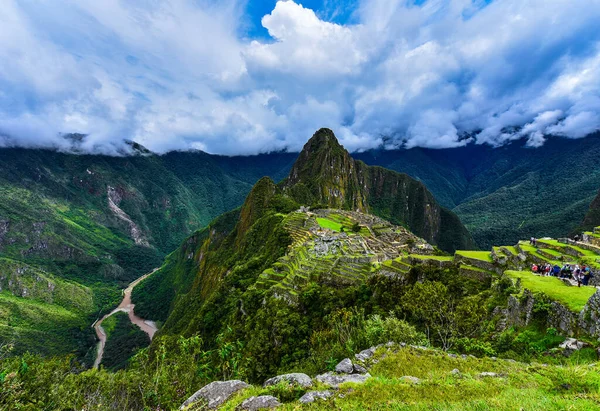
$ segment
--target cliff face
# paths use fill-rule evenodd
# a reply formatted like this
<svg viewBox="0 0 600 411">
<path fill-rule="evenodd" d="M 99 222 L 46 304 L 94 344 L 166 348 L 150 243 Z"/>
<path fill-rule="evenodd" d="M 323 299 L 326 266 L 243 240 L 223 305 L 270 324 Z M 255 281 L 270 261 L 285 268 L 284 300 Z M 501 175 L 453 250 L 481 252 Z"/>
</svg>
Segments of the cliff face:
<svg viewBox="0 0 600 411">
<path fill-rule="evenodd" d="M 396 224 L 404 225 L 417 235 L 447 251 L 474 248 L 475 245 L 469 233 L 454 213 L 441 207 L 424 185 L 405 174 L 401 174 L 379 167 L 368 166 L 364 163 L 353 159 L 347 151 L 340 145 L 332 131 L 328 129 L 321 129 L 307 142 L 292 169 L 288 178 L 281 183 L 283 190 L 301 204 L 318 207 L 329 207 L 374 214 Z"/>
<path fill-rule="evenodd" d="M 588 212 L 582 224 L 583 228 L 587 230 L 591 230 L 596 227 L 600 226 L 600 191 L 597 197 L 593 200 L 591 204 Z"/>
</svg>

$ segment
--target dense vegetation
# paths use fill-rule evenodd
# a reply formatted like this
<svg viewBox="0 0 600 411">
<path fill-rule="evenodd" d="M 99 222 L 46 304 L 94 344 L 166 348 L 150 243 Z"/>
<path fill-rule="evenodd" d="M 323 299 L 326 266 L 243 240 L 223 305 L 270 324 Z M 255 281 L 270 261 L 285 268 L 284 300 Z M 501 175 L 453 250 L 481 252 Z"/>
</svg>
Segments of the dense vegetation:
<svg viewBox="0 0 600 411">
<path fill-rule="evenodd" d="M 596 134 L 584 139 L 574 140 L 550 137 L 543 147 L 535 148 L 526 147 L 523 139 L 499 148 L 471 144 L 460 148 L 439 150 L 416 148 L 408 150 L 377 150 L 353 155 L 358 159 L 370 164 L 405 173 L 423 182 L 441 204 L 455 212 L 470 231 L 478 246 L 485 250 L 496 244 L 514 244 L 520 239 L 535 236 L 561 237 L 570 232 L 581 223 L 600 185 L 600 135 Z"/>
<path fill-rule="evenodd" d="M 126 367 L 130 358 L 141 348 L 147 347 L 151 342 L 147 334 L 130 322 L 127 313 L 121 312 L 117 312 L 105 320 L 102 324 L 107 336 L 107 341 L 105 346 L 101 364 L 107 369 L 115 371 Z"/>
</svg>

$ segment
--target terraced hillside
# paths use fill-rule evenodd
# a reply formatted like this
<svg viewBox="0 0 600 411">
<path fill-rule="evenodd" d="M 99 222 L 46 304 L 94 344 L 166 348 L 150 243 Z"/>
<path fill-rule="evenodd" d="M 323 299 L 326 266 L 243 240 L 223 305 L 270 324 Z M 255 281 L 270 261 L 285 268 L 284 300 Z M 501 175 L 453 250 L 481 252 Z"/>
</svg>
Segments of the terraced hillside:
<svg viewBox="0 0 600 411">
<path fill-rule="evenodd" d="M 292 302 L 297 299 L 297 292 L 312 281 L 335 286 L 347 286 L 365 282 L 371 274 L 382 269 L 390 272 L 401 271 L 406 272 L 404 263 L 394 261 L 409 256 L 411 250 L 426 253 L 433 253 L 434 248 L 402 227 L 395 226 L 377 217 L 356 212 L 333 209 L 323 209 L 312 211 L 299 211 L 288 214 L 283 221 L 283 226 L 293 240 L 286 254 L 280 258 L 270 267 L 261 273 L 256 283 L 257 288 L 269 289 Z"/>
</svg>

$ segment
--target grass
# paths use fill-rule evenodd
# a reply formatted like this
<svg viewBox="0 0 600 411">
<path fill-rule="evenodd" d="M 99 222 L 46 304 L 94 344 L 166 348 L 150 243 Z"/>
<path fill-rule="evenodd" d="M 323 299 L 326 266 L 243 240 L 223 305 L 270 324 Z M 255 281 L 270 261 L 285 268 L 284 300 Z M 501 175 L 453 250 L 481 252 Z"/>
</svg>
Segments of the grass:
<svg viewBox="0 0 600 411">
<path fill-rule="evenodd" d="M 343 225 L 330 219 L 318 217 L 316 219 L 319 225 L 323 228 L 328 229 L 339 232 L 342 230 Z"/>
<path fill-rule="evenodd" d="M 523 288 L 527 288 L 533 292 L 541 292 L 545 294 L 549 297 L 559 302 L 574 312 L 580 312 L 583 308 L 591 296 L 596 292 L 596 288 L 591 286 L 585 286 L 579 287 L 569 286 L 559 279 L 555 277 L 543 277 L 534 275 L 530 272 L 526 271 L 516 271 L 508 270 L 505 273 L 512 278 L 521 280 L 521 284 Z"/>
<path fill-rule="evenodd" d="M 409 254 L 409 257 L 418 259 L 423 260 L 427 260 L 448 261 L 453 261 L 455 257 L 451 256 L 445 256 L 425 255 L 413 254 Z"/>
<path fill-rule="evenodd" d="M 468 258 L 480 260 L 488 262 L 493 262 L 493 260 L 491 256 L 491 253 L 487 251 L 464 251 L 460 250 L 462 251 L 456 251 L 456 255 Z"/>
<path fill-rule="evenodd" d="M 595 410 L 600 404 L 600 374 L 593 368 L 583 365 L 560 366 L 518 363 L 487 358 L 451 358 L 446 353 L 435 350 L 420 350 L 405 348 L 382 356 L 380 351 L 376 355 L 380 361 L 369 370 L 372 377 L 363 384 L 344 384 L 329 400 L 319 400 L 312 404 L 303 405 L 294 400 L 304 392 L 283 386 L 265 388 L 253 387 L 239 393 L 226 403 L 222 409 L 232 411 L 247 397 L 262 395 L 275 395 L 285 402 L 281 410 L 426 410 L 462 410 L 466 409 L 481 410 L 562 410 L 566 409 Z M 402 376 L 412 376 L 422 379 L 418 385 L 403 381 Z M 502 377 L 479 377 L 481 372 L 495 372 Z M 319 390 L 324 388 L 316 385 L 312 390 Z M 458 370 L 459 374 L 451 374 L 454 369 Z"/>
</svg>

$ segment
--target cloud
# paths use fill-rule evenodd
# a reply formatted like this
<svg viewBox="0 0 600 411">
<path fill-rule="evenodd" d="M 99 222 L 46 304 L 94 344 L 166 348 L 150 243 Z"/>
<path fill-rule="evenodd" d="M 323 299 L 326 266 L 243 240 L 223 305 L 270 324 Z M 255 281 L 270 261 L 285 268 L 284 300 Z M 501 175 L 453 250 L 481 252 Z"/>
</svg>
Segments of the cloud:
<svg viewBox="0 0 600 411">
<path fill-rule="evenodd" d="M 498 146 L 523 137 L 532 148 L 543 144 L 548 134 L 577 139 L 600 130 L 600 0 L 588 1 L 584 12 L 567 0 L 498 0 L 491 2 L 464 0 L 430 0 L 418 5 L 404 0 L 363 0 L 351 6 L 354 12 L 345 24 L 323 20 L 323 16 L 335 17 L 343 7 L 340 2 L 325 2 L 328 10 L 312 10 L 292 1 L 278 1 L 272 11 L 261 19 L 271 39 L 247 39 L 244 34 L 246 2 L 242 0 L 166 0 L 161 2 L 109 0 L 61 0 L 37 3 L 5 0 L 0 11 L 0 146 L 49 147 L 68 151 L 73 144 L 64 133 L 87 134 L 77 149 L 116 155 L 128 149 L 122 140 L 132 139 L 157 152 L 179 149 L 196 149 L 225 154 L 249 154 L 281 149 L 298 150 L 318 127 L 331 127 L 350 150 L 363 150 L 380 145 L 385 137 L 386 146 L 457 147 L 471 141 Z"/>
</svg>

